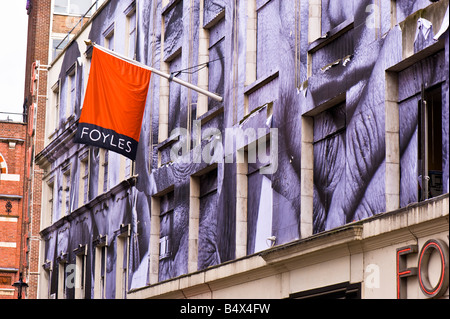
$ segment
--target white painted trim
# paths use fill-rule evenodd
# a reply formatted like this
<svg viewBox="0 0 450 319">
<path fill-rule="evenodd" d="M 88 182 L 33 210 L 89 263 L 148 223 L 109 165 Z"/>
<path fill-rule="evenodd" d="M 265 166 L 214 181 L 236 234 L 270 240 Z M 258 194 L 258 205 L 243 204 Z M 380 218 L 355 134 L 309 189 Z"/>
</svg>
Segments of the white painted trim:
<svg viewBox="0 0 450 319">
<path fill-rule="evenodd" d="M 0 216 L 0 222 L 18 222 L 18 217 L 1 216 Z"/>
<path fill-rule="evenodd" d="M 12 296 L 14 295 L 15 289 L 7 288 L 0 288 L 0 296 Z"/>
<path fill-rule="evenodd" d="M 16 248 L 17 244 L 16 246 L 16 242 L 0 242 L 0 247 L 11 248 Z"/>
<path fill-rule="evenodd" d="M 7 181 L 20 181 L 20 175 L 18 174 L 0 174 L 0 180 Z"/>
</svg>

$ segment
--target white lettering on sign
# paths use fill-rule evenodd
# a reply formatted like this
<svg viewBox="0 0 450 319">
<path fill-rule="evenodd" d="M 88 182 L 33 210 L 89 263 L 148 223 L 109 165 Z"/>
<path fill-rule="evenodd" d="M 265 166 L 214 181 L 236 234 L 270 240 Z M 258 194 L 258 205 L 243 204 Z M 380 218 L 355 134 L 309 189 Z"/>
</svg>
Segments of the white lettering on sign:
<svg viewBox="0 0 450 319">
<path fill-rule="evenodd" d="M 81 133 L 81 138 L 83 139 L 85 135 L 89 139 L 94 142 L 98 142 L 100 140 L 104 144 L 123 150 L 129 154 L 132 150 L 132 142 L 121 138 L 117 138 L 114 134 L 106 134 L 96 129 L 89 130 L 89 127 L 83 127 Z"/>
</svg>

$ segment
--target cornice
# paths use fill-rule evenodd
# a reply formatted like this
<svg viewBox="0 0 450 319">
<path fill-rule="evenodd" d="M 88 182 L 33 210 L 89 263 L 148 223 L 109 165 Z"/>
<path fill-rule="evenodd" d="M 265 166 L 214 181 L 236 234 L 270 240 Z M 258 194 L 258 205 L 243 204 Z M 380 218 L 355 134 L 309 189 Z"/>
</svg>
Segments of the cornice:
<svg viewBox="0 0 450 319">
<path fill-rule="evenodd" d="M 48 234 L 57 230 L 64 226 L 66 223 L 70 223 L 85 213 L 94 210 L 96 207 L 106 203 L 109 199 L 115 199 L 116 196 L 123 191 L 127 190 L 136 185 L 138 176 L 132 176 L 113 187 L 110 191 L 99 195 L 84 205 L 76 209 L 69 214 L 61 218 L 51 225 L 44 229 L 40 231 L 41 238 L 45 238 Z"/>
<path fill-rule="evenodd" d="M 47 162 L 51 163 L 55 161 L 59 157 L 70 149 L 74 145 L 73 138 L 77 129 L 78 125 L 78 120 L 74 120 L 68 127 L 49 144 L 39 153 L 36 155 L 35 160 L 37 165 L 41 166 Z"/>
</svg>

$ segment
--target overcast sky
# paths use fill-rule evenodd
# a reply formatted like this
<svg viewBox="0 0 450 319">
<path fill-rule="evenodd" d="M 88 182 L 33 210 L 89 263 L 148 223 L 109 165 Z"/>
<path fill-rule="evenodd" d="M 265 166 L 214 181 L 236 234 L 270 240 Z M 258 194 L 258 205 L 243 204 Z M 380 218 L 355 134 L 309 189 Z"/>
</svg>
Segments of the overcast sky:
<svg viewBox="0 0 450 319">
<path fill-rule="evenodd" d="M 22 113 L 22 108 L 24 96 L 25 67 L 28 17 L 26 10 L 26 0 L 0 0 L 0 59 L 1 63 L 0 70 L 0 112 L 5 112 Z M 7 117 L 0 113 L 0 120 Z"/>
</svg>

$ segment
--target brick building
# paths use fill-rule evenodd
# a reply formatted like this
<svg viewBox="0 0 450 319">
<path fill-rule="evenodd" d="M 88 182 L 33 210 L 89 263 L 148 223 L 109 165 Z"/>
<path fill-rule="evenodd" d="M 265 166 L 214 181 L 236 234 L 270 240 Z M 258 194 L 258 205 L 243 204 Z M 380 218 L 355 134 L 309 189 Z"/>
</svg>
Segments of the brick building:
<svg viewBox="0 0 450 319">
<path fill-rule="evenodd" d="M 28 24 L 27 44 L 26 67 L 24 97 L 24 112 L 28 117 L 28 123 L 34 127 L 29 129 L 29 141 L 26 152 L 31 156 L 37 153 L 43 148 L 44 138 L 43 132 L 45 124 L 45 89 L 47 84 L 45 68 L 43 66 L 47 64 L 49 56 L 50 26 L 51 8 L 52 0 L 42 0 L 40 1 L 28 1 L 27 5 L 27 9 L 29 17 Z M 27 291 L 26 298 L 36 299 L 38 264 L 39 231 L 40 225 L 40 206 L 42 177 L 42 171 L 32 163 L 30 169 L 30 174 L 27 179 L 27 183 L 24 196 L 27 207 L 27 214 L 29 221 L 26 231 L 27 243 L 27 267 L 24 273 L 24 279 L 29 285 Z"/>
<path fill-rule="evenodd" d="M 19 279 L 19 275 L 23 270 L 25 263 L 24 256 L 22 230 L 25 222 L 24 215 L 24 200 L 23 196 L 24 188 L 24 173 L 26 169 L 25 156 L 26 124 L 21 122 L 4 121 L 0 121 L 0 165 L 1 169 L 0 176 L 0 299 L 9 299 L 17 297 L 17 291 L 11 285 Z"/>
</svg>

